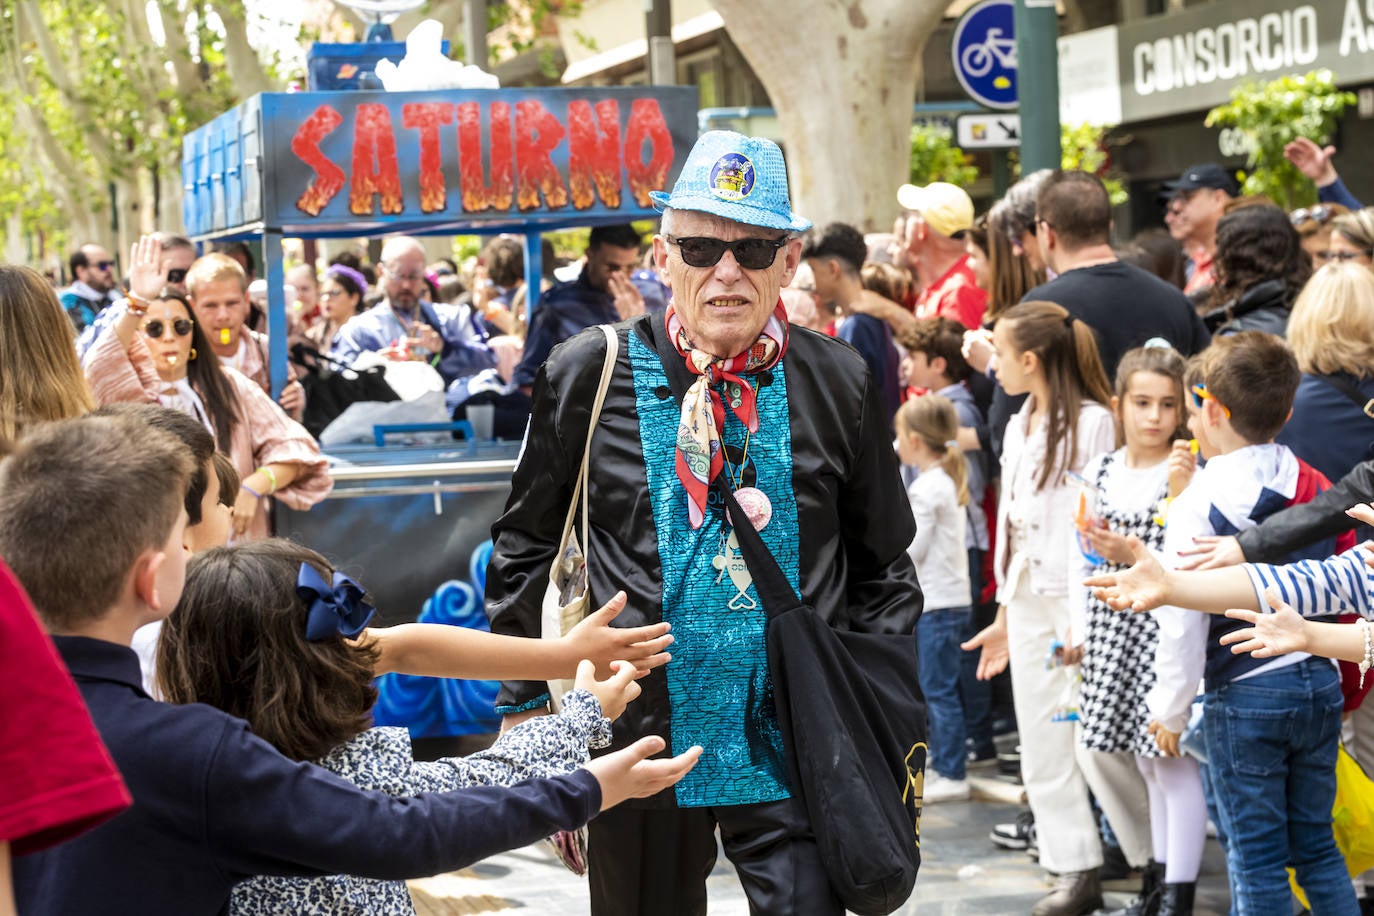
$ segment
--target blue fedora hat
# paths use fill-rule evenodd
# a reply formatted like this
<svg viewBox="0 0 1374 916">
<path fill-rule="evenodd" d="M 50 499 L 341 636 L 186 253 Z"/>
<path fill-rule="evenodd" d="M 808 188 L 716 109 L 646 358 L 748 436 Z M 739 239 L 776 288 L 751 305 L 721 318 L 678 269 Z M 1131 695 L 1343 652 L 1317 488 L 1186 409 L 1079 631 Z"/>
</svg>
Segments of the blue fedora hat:
<svg viewBox="0 0 1374 916">
<path fill-rule="evenodd" d="M 771 140 L 718 130 L 701 135 L 691 150 L 671 193 L 651 192 L 650 197 L 659 208 L 701 211 L 747 225 L 800 232 L 811 228 L 812 222 L 792 214 L 785 165 L 781 151 Z"/>
</svg>

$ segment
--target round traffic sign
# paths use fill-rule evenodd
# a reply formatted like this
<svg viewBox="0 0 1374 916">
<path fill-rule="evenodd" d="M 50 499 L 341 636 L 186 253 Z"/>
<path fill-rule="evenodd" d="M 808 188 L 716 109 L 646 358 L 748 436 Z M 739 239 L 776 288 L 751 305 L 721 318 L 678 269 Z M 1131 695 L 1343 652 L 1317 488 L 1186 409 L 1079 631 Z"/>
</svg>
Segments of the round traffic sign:
<svg viewBox="0 0 1374 916">
<path fill-rule="evenodd" d="M 984 0 L 968 10 L 957 23 L 952 41 L 952 59 L 956 76 L 963 89 L 971 98 L 989 108 L 1008 109 L 1017 107 L 1017 68 L 1014 23 L 1014 3 L 1010 0 Z"/>
</svg>

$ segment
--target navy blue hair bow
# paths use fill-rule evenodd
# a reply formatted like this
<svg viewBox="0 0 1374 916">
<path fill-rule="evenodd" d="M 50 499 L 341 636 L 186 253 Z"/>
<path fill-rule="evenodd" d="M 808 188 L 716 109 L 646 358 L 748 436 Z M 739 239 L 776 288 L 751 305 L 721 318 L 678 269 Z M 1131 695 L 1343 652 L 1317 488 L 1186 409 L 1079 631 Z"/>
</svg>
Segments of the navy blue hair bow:
<svg viewBox="0 0 1374 916">
<path fill-rule="evenodd" d="M 365 628 L 375 612 L 375 607 L 367 601 L 363 590 L 355 581 L 339 572 L 334 572 L 332 587 L 311 564 L 302 562 L 298 576 L 296 592 L 309 606 L 306 633 L 307 641 L 320 641 L 336 636 L 355 637 Z"/>
</svg>

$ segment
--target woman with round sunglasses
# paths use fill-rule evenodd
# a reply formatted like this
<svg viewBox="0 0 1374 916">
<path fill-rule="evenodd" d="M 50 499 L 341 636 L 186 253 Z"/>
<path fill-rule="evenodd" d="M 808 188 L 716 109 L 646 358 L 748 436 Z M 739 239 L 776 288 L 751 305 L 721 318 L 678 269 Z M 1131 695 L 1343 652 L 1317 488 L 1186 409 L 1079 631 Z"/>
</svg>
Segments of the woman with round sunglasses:
<svg viewBox="0 0 1374 916">
<path fill-rule="evenodd" d="M 243 480 L 233 510 L 233 534 L 238 541 L 269 536 L 267 498 L 277 498 L 294 509 L 308 509 L 327 495 L 333 484 L 315 440 L 297 423 L 286 416 L 255 383 L 216 358 L 183 293 L 162 285 L 156 241 L 146 235 L 132 247 L 128 308 L 99 338 L 85 360 L 86 376 L 97 403 L 152 402 L 175 408 L 199 419 L 215 437 L 218 449 L 230 457 Z"/>
</svg>

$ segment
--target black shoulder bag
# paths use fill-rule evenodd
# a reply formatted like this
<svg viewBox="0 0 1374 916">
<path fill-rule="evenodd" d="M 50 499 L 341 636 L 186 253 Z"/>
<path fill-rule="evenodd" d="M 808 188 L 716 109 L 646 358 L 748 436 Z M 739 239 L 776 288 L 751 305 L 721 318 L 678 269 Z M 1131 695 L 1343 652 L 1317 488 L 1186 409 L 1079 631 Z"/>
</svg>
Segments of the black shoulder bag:
<svg viewBox="0 0 1374 916">
<path fill-rule="evenodd" d="M 914 634 L 878 634 L 835 630 L 813 609 L 801 603 L 757 531 L 747 521 L 733 528 L 768 618 L 766 646 L 776 708 L 791 773 L 792 788 L 805 805 L 830 883 L 847 909 L 862 916 L 892 913 L 910 898 L 920 865 L 919 821 L 927 745 L 925 704 L 917 680 L 917 648 Z M 747 520 L 724 474 L 716 479 L 732 520 Z"/>
<path fill-rule="evenodd" d="M 734 530 L 768 618 L 766 640 L 769 671 L 794 794 L 804 803 L 830 883 L 847 909 L 861 916 L 883 916 L 897 909 L 910 898 L 920 865 L 919 821 L 927 745 L 926 709 L 917 678 L 916 635 L 863 633 L 833 629 L 815 610 L 801 603 L 772 555 L 738 503 L 724 473 L 714 482 L 731 518 L 745 522 Z M 688 388 L 685 364 L 657 325 L 651 335 L 675 395 L 680 399 Z"/>
</svg>

